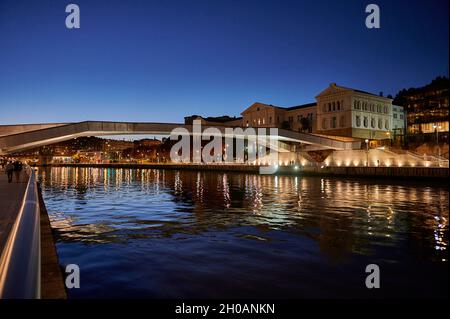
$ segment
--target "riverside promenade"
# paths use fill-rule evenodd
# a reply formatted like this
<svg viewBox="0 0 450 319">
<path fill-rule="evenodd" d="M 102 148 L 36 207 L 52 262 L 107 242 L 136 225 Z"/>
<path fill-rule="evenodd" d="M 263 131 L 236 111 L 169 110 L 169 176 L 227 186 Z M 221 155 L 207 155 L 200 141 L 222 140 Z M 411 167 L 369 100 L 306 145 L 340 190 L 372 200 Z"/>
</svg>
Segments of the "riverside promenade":
<svg viewBox="0 0 450 319">
<path fill-rule="evenodd" d="M 16 220 L 23 201 L 28 180 L 28 176 L 22 171 L 18 181 L 14 175 L 12 183 L 8 183 L 7 176 L 2 169 L 0 171 L 0 253 L 2 252 L 5 246 L 13 225 Z"/>
<path fill-rule="evenodd" d="M 10 274 L 15 273 L 14 278 L 22 278 L 21 274 L 22 268 L 18 267 L 11 259 L 16 259 L 15 254 L 25 255 L 31 252 L 22 251 L 27 247 L 26 243 L 16 243 L 25 239 L 20 234 L 19 228 L 24 227 L 24 222 L 28 223 L 31 221 L 25 221 L 22 213 L 25 206 L 24 203 L 30 178 L 24 169 L 18 176 L 14 175 L 12 183 L 8 183 L 7 177 L 4 171 L 0 169 L 0 294 L 4 294 L 2 290 L 6 282 L 8 282 Z M 39 297 L 42 299 L 64 299 L 67 297 L 64 285 L 62 273 L 59 264 L 50 223 L 46 209 L 39 189 L 38 193 L 38 198 L 34 198 L 34 204 L 39 206 L 39 245 L 40 264 L 32 267 L 39 268 Z M 23 298 L 14 292 L 12 298 Z M 19 252 L 15 247 L 23 247 Z M 15 282 L 19 287 L 22 283 Z"/>
</svg>

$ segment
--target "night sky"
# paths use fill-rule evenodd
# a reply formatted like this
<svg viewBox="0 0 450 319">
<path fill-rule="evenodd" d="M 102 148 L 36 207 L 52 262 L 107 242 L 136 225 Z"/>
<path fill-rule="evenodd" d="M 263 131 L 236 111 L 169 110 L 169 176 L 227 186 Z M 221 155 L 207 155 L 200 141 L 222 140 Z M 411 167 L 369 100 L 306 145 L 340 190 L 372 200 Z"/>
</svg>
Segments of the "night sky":
<svg viewBox="0 0 450 319">
<path fill-rule="evenodd" d="M 186 115 L 197 114 L 208 116 L 225 115 L 238 115 L 255 101 L 284 106 L 291 106 L 315 101 L 314 97 L 332 82 L 376 93 L 395 94 L 402 88 L 425 85 L 438 75 L 448 75 L 449 38 L 448 0 L 401 1 L 397 0 L 291 1 L 215 1 L 138 1 L 62 0 L 44 1 L 0 0 L 0 124 L 102 120 L 181 122 Z M 81 28 L 69 30 L 65 26 L 65 6 L 71 2 L 79 5 L 81 12 Z M 381 29 L 366 29 L 365 24 L 365 5 L 377 3 L 381 9 Z"/>
</svg>

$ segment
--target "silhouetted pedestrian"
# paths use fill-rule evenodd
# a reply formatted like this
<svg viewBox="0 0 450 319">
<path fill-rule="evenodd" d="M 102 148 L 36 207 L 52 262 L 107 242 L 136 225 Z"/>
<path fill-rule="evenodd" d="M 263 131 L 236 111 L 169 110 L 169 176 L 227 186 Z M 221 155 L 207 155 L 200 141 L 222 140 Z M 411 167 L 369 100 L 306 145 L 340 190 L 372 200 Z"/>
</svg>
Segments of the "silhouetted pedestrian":
<svg viewBox="0 0 450 319">
<path fill-rule="evenodd" d="M 16 182 L 18 183 L 20 178 L 20 174 L 22 170 L 22 163 L 19 161 L 15 161 L 13 165 L 14 169 L 15 176 L 16 178 Z"/>
<path fill-rule="evenodd" d="M 14 169 L 14 166 L 12 162 L 8 162 L 8 163 L 5 167 L 5 172 L 7 175 L 8 179 L 8 183 L 11 183 L 12 182 L 12 178 Z"/>
</svg>

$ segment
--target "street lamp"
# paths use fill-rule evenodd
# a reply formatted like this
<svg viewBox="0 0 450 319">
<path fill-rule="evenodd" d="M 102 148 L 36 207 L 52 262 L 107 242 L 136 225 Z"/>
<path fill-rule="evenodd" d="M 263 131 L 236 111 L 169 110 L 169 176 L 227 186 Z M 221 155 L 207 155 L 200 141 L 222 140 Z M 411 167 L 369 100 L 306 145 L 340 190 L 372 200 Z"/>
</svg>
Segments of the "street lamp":
<svg viewBox="0 0 450 319">
<path fill-rule="evenodd" d="M 438 135 L 439 129 L 443 128 L 442 127 L 437 125 L 433 125 L 433 127 L 436 131 L 436 140 L 438 148 L 438 165 L 440 168 L 440 152 L 439 139 Z"/>
<path fill-rule="evenodd" d="M 366 166 L 368 166 L 369 162 L 369 140 L 367 139 L 365 139 L 366 147 Z"/>
</svg>

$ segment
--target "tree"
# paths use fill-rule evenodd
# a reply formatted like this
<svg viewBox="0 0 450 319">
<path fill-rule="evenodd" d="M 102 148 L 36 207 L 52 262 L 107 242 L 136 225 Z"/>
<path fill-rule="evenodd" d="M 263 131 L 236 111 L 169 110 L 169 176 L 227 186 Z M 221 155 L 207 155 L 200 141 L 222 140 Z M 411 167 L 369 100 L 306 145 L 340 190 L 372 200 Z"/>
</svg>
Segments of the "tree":
<svg viewBox="0 0 450 319">
<path fill-rule="evenodd" d="M 281 125 L 281 128 L 284 129 L 290 130 L 291 129 L 291 125 L 290 122 L 286 121 L 283 121 Z"/>
<path fill-rule="evenodd" d="M 302 132 L 305 131 L 309 131 L 310 127 L 311 127 L 311 123 L 309 119 L 310 118 L 304 117 L 302 117 L 300 121 L 301 125 L 301 128 Z"/>
</svg>

